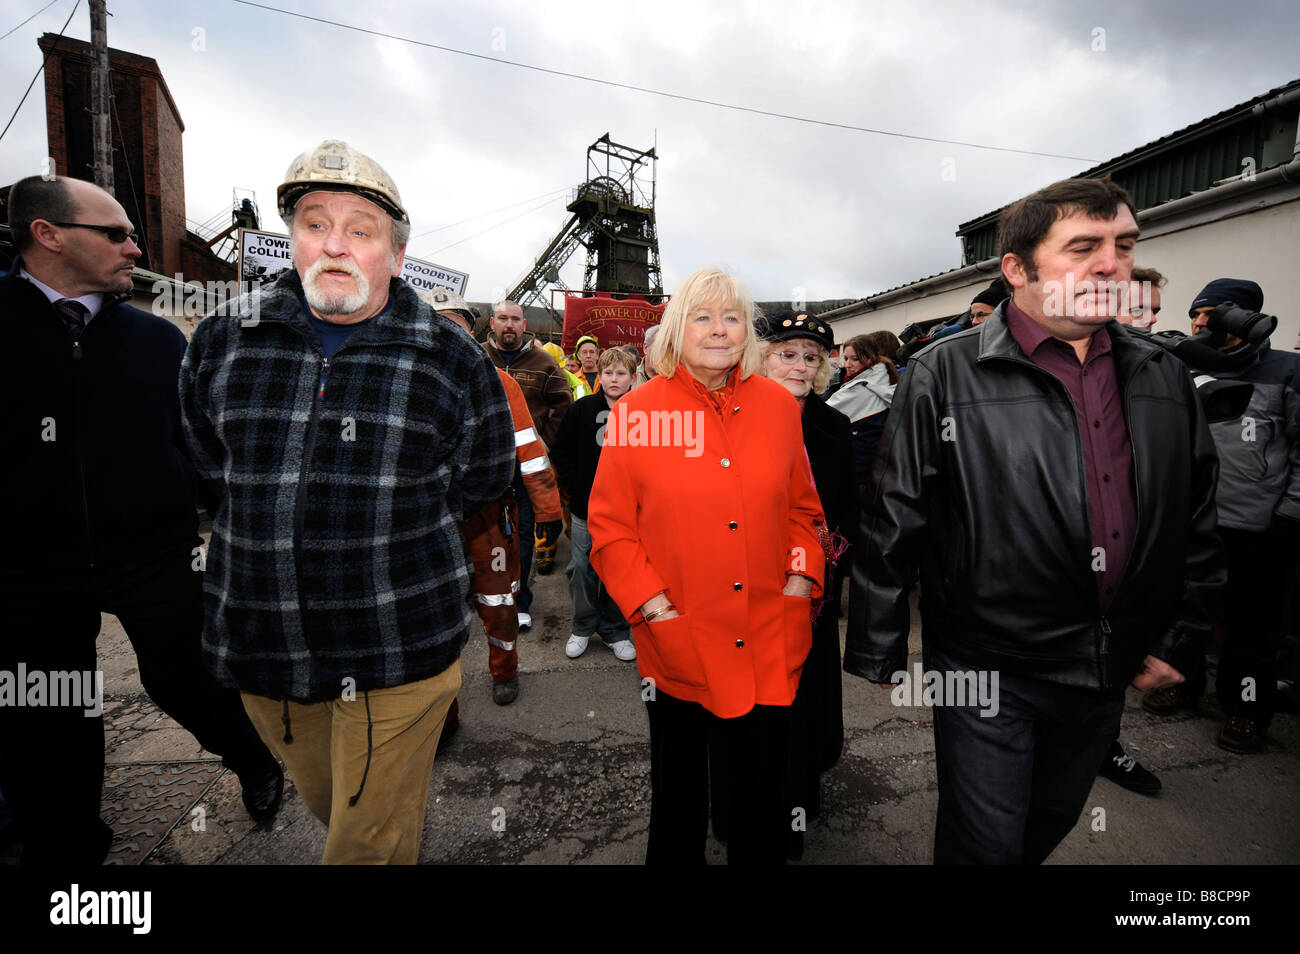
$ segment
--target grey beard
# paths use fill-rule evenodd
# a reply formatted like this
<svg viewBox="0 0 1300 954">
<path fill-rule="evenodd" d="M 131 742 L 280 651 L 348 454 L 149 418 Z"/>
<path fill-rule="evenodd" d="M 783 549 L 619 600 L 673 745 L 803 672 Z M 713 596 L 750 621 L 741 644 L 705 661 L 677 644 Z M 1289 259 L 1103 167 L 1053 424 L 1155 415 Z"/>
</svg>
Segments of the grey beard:
<svg viewBox="0 0 1300 954">
<path fill-rule="evenodd" d="M 364 308 L 369 298 L 369 283 L 365 276 L 358 271 L 354 276 L 357 289 L 352 293 L 343 293 L 329 294 L 319 288 L 318 282 L 324 260 L 322 259 L 309 270 L 307 278 L 303 283 L 305 296 L 310 306 L 320 315 L 352 314 Z"/>
<path fill-rule="evenodd" d="M 351 314 L 360 310 L 367 303 L 369 291 L 367 282 L 362 277 L 358 282 L 358 288 L 356 292 L 349 294 L 328 295 L 313 287 L 305 288 L 305 295 L 310 306 L 320 315 Z"/>
</svg>

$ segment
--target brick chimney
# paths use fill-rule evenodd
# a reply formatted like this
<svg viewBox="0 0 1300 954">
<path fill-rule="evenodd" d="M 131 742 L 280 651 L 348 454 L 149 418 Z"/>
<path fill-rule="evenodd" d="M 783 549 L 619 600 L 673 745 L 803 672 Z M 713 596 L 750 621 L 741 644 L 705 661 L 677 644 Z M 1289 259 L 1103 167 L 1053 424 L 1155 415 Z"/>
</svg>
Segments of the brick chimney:
<svg viewBox="0 0 1300 954">
<path fill-rule="evenodd" d="M 181 138 L 185 126 L 155 59 L 111 48 L 109 52 L 116 111 L 111 123 L 116 196 L 141 235 L 142 257 L 138 266 L 167 275 L 182 271 L 182 242 L 186 235 L 184 176 Z M 47 33 L 37 40 L 46 60 L 45 78 L 48 148 L 57 174 L 93 182 L 93 156 L 90 109 L 92 50 L 87 42 Z M 33 175 L 41 171 L 39 161 L 32 162 Z"/>
</svg>

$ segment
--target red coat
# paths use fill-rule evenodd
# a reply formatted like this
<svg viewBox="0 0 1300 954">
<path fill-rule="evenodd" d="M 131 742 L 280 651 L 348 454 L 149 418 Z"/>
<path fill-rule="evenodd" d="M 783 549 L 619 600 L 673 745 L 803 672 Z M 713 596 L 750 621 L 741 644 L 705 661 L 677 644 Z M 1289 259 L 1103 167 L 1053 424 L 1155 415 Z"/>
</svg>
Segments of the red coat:
<svg viewBox="0 0 1300 954">
<path fill-rule="evenodd" d="M 738 382 L 719 410 L 699 383 L 682 367 L 670 378 L 658 376 L 619 399 L 605 426 L 604 443 L 589 504 L 588 525 L 593 541 L 591 563 L 625 616 L 634 624 L 639 671 L 672 697 L 695 702 L 724 719 L 744 715 L 756 704 L 790 705 L 811 643 L 810 600 L 782 595 L 788 573 L 804 574 L 814 580 L 814 595 L 820 595 L 825 559 L 813 524 L 824 520 L 804 449 L 798 403 L 784 387 L 757 374 Z M 646 624 L 639 615 L 640 606 L 665 589 L 682 617 Z"/>
</svg>

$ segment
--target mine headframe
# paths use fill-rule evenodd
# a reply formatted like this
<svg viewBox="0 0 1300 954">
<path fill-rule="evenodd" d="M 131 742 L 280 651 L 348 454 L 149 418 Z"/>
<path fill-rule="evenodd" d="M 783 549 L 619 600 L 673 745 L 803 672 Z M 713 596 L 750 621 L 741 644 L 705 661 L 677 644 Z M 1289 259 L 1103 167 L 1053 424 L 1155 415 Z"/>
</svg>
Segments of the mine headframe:
<svg viewBox="0 0 1300 954">
<path fill-rule="evenodd" d="M 654 209 L 657 155 L 654 147 L 646 152 L 612 142 L 607 132 L 587 149 L 587 180 L 571 192 L 567 208 L 571 217 L 538 257 L 533 267 L 506 297 L 523 305 L 540 301 L 545 305 L 547 285 L 565 289 L 558 272 L 580 245 L 587 251 L 583 290 L 611 294 L 662 294 L 662 278 Z"/>
</svg>

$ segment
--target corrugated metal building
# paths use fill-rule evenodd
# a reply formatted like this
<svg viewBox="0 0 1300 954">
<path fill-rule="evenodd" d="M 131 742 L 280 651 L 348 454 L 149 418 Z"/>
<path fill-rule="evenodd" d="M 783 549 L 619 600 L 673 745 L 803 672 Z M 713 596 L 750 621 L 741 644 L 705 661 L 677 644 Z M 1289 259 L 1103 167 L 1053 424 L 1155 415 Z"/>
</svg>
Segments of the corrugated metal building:
<svg viewBox="0 0 1300 954">
<path fill-rule="evenodd" d="M 1143 234 L 1136 254 L 1139 264 L 1157 268 L 1168 278 L 1158 328 L 1190 331 L 1187 305 L 1209 279 L 1227 276 L 1256 280 L 1265 292 L 1265 311 L 1280 317 L 1272 346 L 1300 349 L 1300 161 L 1300 80 L 1293 81 L 1080 173 L 1078 178 L 1110 176 L 1131 192 Z M 974 295 L 1000 272 L 996 228 L 1002 207 L 961 224 L 956 232 L 963 245 L 963 266 L 894 288 L 820 315 L 833 323 L 837 340 L 882 328 L 898 333 L 909 323 L 928 323 L 963 312 Z"/>
</svg>

